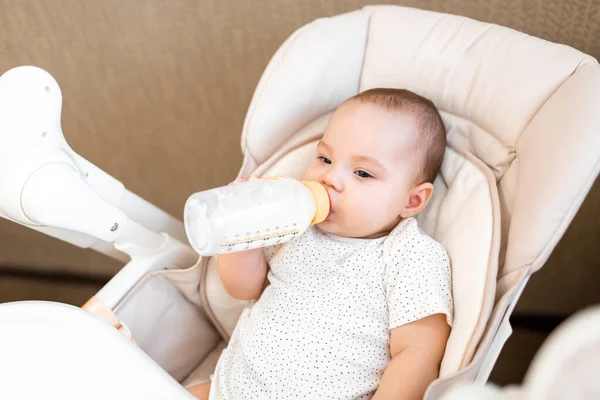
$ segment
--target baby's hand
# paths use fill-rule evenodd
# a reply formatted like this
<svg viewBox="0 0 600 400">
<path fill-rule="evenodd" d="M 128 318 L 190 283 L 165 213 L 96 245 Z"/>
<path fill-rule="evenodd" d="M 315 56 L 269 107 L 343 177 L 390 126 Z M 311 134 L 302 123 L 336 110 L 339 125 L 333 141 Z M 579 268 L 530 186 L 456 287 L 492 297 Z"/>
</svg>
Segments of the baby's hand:
<svg viewBox="0 0 600 400">
<path fill-rule="evenodd" d="M 231 185 L 237 184 L 253 180 L 258 180 L 262 178 L 262 177 L 263 176 L 259 175 L 252 174 L 251 176 L 243 178 L 238 178 L 230 183 L 228 184 Z"/>
</svg>

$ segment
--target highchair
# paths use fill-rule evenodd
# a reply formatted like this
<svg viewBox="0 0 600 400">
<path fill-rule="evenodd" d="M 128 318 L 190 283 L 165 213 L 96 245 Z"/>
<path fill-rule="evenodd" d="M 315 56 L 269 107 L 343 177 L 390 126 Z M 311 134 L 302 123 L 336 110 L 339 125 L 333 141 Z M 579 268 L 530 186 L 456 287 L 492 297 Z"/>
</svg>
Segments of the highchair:
<svg viewBox="0 0 600 400">
<path fill-rule="evenodd" d="M 397 6 L 375 6 L 330 18 L 317 20 L 294 33 L 277 51 L 260 80 L 246 116 L 241 142 L 244 161 L 238 176 L 257 174 L 299 177 L 307 165 L 334 109 L 357 92 L 376 87 L 407 88 L 432 100 L 440 110 L 448 131 L 448 148 L 431 203 L 419 217 L 420 226 L 447 248 L 452 265 L 455 318 L 438 379 L 429 387 L 425 399 L 438 399 L 452 395 L 454 385 L 467 382 L 485 383 L 511 328 L 508 319 L 531 274 L 541 268 L 574 216 L 600 170 L 600 68 L 595 59 L 572 48 L 538 39 L 513 30 L 461 17 Z M 60 124 L 61 92 L 52 76 L 33 66 L 13 69 L 0 78 L 0 214 L 9 219 L 76 245 L 131 261 L 82 308 L 47 302 L 19 302 L 0 305 L 0 399 L 61 398 L 191 399 L 184 387 L 208 379 L 246 303 L 234 299 L 221 287 L 214 258 L 200 258 L 188 247 L 181 222 L 123 188 L 122 184 L 72 151 L 64 140 Z"/>
</svg>

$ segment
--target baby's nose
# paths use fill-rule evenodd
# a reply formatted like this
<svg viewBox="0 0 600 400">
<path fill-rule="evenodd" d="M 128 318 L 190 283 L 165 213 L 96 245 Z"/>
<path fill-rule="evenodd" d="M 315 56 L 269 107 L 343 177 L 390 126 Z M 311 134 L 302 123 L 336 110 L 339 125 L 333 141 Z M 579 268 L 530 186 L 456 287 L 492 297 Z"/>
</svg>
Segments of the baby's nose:
<svg viewBox="0 0 600 400">
<path fill-rule="evenodd" d="M 323 178 L 321 182 L 328 190 L 332 189 L 338 192 L 342 192 L 344 188 L 344 185 L 343 180 L 340 175 L 333 172 L 328 172 Z"/>
</svg>

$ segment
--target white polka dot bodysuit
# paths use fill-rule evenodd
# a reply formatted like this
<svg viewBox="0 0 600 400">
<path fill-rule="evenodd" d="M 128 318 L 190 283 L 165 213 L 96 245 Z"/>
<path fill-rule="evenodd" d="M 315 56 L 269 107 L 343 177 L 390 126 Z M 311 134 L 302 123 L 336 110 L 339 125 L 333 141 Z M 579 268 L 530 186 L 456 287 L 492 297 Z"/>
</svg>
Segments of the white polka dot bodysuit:
<svg viewBox="0 0 600 400">
<path fill-rule="evenodd" d="M 452 319 L 451 277 L 449 259 L 443 247 L 420 230 L 415 219 L 411 218 L 401 222 L 388 236 L 376 239 L 353 239 L 334 236 L 313 227 L 287 244 L 265 249 L 270 268 L 268 275 L 269 285 L 258 300 L 244 310 L 214 373 L 210 398 L 215 400 L 286 399 L 369 399 L 375 392 L 381 377 L 390 360 L 389 345 L 391 329 L 436 313 L 445 313 L 450 324 Z"/>
</svg>

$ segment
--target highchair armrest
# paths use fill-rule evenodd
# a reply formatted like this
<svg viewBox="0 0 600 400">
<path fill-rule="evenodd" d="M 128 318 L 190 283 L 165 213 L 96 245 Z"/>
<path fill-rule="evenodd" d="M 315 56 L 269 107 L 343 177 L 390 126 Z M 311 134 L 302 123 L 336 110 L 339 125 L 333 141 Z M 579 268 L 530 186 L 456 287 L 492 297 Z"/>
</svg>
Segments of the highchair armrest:
<svg viewBox="0 0 600 400">
<path fill-rule="evenodd" d="M 43 302 L 18 302 L 0 305 L 0 373 L 2 383 L 0 387 L 0 398 L 17 400 L 34 399 L 106 399 L 115 398 L 132 400 L 175 399 L 193 399 L 192 395 L 140 349 L 134 346 L 113 328 L 79 308 L 59 303 Z"/>
<path fill-rule="evenodd" d="M 165 233 L 183 243 L 188 244 L 183 223 L 166 212 L 130 191 L 118 180 L 79 155 L 73 152 L 71 155 L 76 161 L 81 173 L 92 190 L 109 203 L 121 210 L 129 219 L 146 227 L 152 231 Z M 0 209 L 0 217 L 4 218 L 16 223 L 27 227 L 81 248 L 88 248 L 125 263 L 131 258 L 127 254 L 115 248 L 113 244 L 84 233 L 57 227 L 39 225 L 25 224 L 10 217 Z"/>
</svg>

